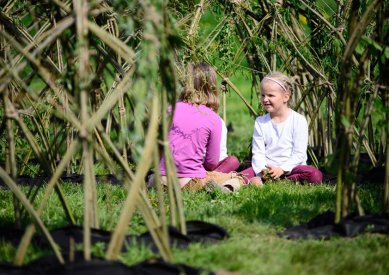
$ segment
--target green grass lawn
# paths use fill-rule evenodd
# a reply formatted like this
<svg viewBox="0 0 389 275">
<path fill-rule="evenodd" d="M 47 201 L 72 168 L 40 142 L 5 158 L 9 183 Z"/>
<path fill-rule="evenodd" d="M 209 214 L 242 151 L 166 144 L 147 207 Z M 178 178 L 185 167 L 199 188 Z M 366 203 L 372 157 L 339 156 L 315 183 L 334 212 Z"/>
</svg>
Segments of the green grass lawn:
<svg viewBox="0 0 389 275">
<path fill-rule="evenodd" d="M 269 183 L 263 188 L 248 187 L 231 194 L 224 194 L 218 191 L 213 193 L 201 192 L 187 192 L 183 194 L 187 220 L 201 220 L 217 224 L 225 228 L 229 232 L 230 238 L 214 244 L 206 244 L 192 243 L 187 250 L 173 249 L 173 260 L 177 263 L 182 263 L 215 271 L 232 271 L 244 274 L 389 274 L 389 239 L 388 235 L 372 234 L 365 234 L 352 238 L 335 237 L 329 240 L 289 240 L 279 237 L 277 233 L 290 226 L 300 224 L 329 209 L 334 211 L 335 191 L 334 186 L 322 185 L 317 186 L 297 185 L 287 182 Z M 122 187 L 105 184 L 98 184 L 100 225 L 103 229 L 112 230 L 118 218 L 127 192 Z M 50 230 L 66 225 L 64 214 L 55 195 L 53 195 L 42 218 Z M 82 189 L 81 185 L 65 184 L 63 188 L 79 224 L 82 222 Z M 379 212 L 379 187 L 363 187 L 360 194 L 364 208 L 372 212 Z M 155 256 L 147 247 L 134 246 L 121 256 L 121 261 L 130 265 Z M 3 189 L 0 192 L 0 222 L 6 223 L 11 221 L 13 210 L 11 205 L 12 197 L 10 192 Z M 14 256 L 15 248 L 3 241 L 0 246 L 0 262 L 10 262 Z M 146 230 L 142 217 L 137 212 L 127 232 L 139 234 Z M 45 253 L 35 247 L 29 250 L 27 261 L 33 260 Z M 101 245 L 94 248 L 96 255 L 103 255 Z M 155 192 L 150 191 L 151 202 L 156 202 Z"/>
</svg>

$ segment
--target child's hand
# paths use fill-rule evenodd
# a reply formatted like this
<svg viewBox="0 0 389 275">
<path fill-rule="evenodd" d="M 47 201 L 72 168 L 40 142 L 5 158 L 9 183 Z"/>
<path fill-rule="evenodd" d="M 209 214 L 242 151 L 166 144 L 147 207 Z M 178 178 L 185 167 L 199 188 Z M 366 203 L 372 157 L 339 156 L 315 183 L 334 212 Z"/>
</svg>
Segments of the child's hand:
<svg viewBox="0 0 389 275">
<path fill-rule="evenodd" d="M 275 166 L 268 164 L 270 165 L 266 165 L 266 167 L 268 170 L 268 172 L 273 179 L 277 179 L 281 177 L 285 172 L 279 167 Z"/>
</svg>

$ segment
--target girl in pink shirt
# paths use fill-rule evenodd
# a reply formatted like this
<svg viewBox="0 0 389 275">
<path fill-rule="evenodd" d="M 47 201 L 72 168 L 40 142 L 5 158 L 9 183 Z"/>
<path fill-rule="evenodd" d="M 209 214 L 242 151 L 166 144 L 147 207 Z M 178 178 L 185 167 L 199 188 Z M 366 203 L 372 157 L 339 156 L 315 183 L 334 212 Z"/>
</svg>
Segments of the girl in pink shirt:
<svg viewBox="0 0 389 275">
<path fill-rule="evenodd" d="M 212 176 L 209 171 L 215 171 L 223 173 L 228 173 L 237 169 L 239 165 L 238 159 L 232 156 L 228 156 L 220 161 L 220 155 L 222 142 L 222 121 L 217 112 L 219 107 L 219 94 L 217 86 L 217 76 L 215 70 L 209 65 L 204 63 L 190 65 L 187 82 L 179 99 L 175 106 L 173 118 L 168 135 L 169 143 L 180 185 L 188 189 L 203 189 Z M 165 158 L 162 156 L 160 163 L 161 176 L 166 176 Z M 230 174 L 225 177 L 230 179 Z"/>
</svg>

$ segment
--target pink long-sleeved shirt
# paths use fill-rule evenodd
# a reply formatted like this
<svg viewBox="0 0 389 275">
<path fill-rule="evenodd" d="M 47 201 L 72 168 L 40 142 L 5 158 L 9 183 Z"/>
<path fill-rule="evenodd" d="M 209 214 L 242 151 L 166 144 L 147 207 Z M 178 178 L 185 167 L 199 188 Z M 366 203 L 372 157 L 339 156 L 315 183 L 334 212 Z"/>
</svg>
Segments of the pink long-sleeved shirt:
<svg viewBox="0 0 389 275">
<path fill-rule="evenodd" d="M 212 110 L 204 105 L 196 105 L 184 102 L 177 102 L 172 123 L 169 131 L 168 138 L 178 177 L 187 178 L 202 178 L 206 177 L 206 170 L 213 170 L 217 165 L 219 161 L 222 124 L 220 116 Z M 165 158 L 161 157 L 160 166 L 161 175 L 166 175 Z"/>
</svg>

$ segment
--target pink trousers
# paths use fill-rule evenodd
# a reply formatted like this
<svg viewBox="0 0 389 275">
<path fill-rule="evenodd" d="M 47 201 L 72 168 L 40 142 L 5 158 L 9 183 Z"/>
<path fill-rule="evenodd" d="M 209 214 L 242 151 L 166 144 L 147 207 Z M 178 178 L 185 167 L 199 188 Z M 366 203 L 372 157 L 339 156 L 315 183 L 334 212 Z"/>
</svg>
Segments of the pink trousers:
<svg viewBox="0 0 389 275">
<path fill-rule="evenodd" d="M 321 171 L 314 167 L 306 165 L 299 165 L 292 169 L 292 170 L 290 174 L 285 177 L 287 179 L 298 182 L 305 182 L 317 184 L 322 182 L 323 178 L 323 175 Z M 240 172 L 244 177 L 246 182 L 247 183 L 251 178 L 256 176 L 254 171 L 252 167 L 250 167 Z"/>
<path fill-rule="evenodd" d="M 236 171 L 240 165 L 240 163 L 236 156 L 229 156 L 219 162 L 217 167 L 214 170 L 214 171 L 226 173 L 229 173 L 233 171 Z"/>
</svg>

